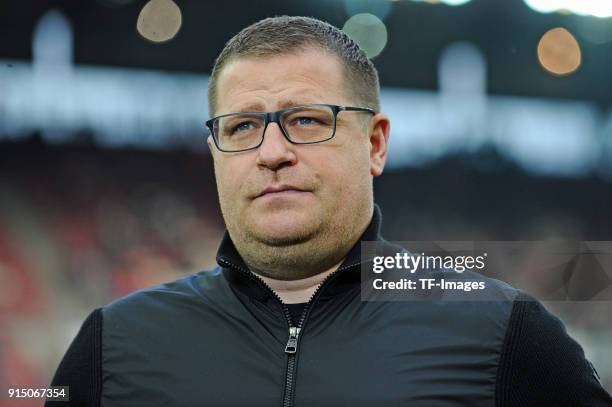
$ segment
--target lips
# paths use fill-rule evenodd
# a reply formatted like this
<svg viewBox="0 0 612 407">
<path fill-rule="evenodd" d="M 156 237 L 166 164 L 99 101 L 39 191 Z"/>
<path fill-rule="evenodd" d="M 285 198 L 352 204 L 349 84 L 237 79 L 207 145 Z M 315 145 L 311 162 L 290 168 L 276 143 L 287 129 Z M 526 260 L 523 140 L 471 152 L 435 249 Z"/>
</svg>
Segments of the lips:
<svg viewBox="0 0 612 407">
<path fill-rule="evenodd" d="M 306 190 L 292 186 L 288 185 L 271 185 L 266 188 L 254 197 L 257 198 L 268 195 L 279 194 L 283 193 L 290 194 L 288 193 L 308 192 Z"/>
</svg>

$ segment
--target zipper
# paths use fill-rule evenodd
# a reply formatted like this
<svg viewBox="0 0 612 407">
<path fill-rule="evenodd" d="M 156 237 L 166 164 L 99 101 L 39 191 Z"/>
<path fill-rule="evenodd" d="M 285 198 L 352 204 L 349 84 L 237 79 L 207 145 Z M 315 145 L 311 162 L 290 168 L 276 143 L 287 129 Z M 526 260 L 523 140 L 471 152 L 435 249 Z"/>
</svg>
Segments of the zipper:
<svg viewBox="0 0 612 407">
<path fill-rule="evenodd" d="M 296 370 L 299 336 L 309 315 L 311 307 L 315 303 L 323 289 L 328 285 L 330 281 L 343 271 L 354 267 L 362 263 L 358 261 L 353 263 L 339 268 L 324 279 L 319 286 L 311 296 L 306 304 L 298 322 L 297 326 L 293 326 L 290 313 L 288 308 L 282 301 L 276 292 L 273 291 L 260 277 L 248 270 L 234 264 L 224 257 L 220 257 L 218 261 L 227 267 L 235 269 L 239 271 L 262 286 L 270 294 L 278 301 L 282 308 L 289 330 L 288 340 L 284 350 L 287 355 L 287 363 L 282 407 L 291 407 L 294 393 L 295 370 Z"/>
<path fill-rule="evenodd" d="M 287 344 L 285 348 L 285 352 L 289 354 L 293 354 L 296 353 L 297 349 L 297 345 L 298 335 L 300 331 L 300 327 L 290 327 L 289 330 L 289 338 Z"/>
</svg>

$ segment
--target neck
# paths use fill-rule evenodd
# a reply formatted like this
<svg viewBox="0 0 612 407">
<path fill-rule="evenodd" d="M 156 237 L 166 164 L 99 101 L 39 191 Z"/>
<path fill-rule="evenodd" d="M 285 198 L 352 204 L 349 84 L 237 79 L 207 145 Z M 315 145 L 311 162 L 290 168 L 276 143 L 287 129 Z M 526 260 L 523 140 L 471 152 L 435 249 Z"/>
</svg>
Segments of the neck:
<svg viewBox="0 0 612 407">
<path fill-rule="evenodd" d="M 327 276 L 333 273 L 342 263 L 344 259 L 342 260 L 327 270 L 318 274 L 306 278 L 295 280 L 280 280 L 272 278 L 259 274 L 258 275 L 280 298 L 283 303 L 290 304 L 307 302 Z"/>
</svg>

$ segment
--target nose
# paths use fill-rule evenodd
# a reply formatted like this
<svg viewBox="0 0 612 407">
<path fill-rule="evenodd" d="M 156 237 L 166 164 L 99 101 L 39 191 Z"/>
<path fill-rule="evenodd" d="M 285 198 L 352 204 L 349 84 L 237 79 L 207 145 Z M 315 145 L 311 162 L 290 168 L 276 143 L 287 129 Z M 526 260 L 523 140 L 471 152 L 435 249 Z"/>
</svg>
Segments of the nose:
<svg viewBox="0 0 612 407">
<path fill-rule="evenodd" d="M 293 150 L 295 146 L 286 139 L 278 123 L 269 123 L 265 131 L 263 142 L 259 147 L 256 161 L 259 166 L 273 170 L 277 170 L 284 166 L 295 164 L 297 158 Z"/>
</svg>

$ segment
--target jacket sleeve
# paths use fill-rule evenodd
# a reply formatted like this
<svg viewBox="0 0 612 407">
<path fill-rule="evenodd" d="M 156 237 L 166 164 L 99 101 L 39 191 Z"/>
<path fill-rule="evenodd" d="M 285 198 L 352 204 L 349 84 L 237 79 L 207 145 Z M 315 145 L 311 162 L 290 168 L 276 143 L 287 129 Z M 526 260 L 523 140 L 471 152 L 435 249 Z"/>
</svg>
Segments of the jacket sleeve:
<svg viewBox="0 0 612 407">
<path fill-rule="evenodd" d="M 71 344 L 59 365 L 51 383 L 52 386 L 69 386 L 69 402 L 63 401 L 47 401 L 44 407 L 69 407 L 73 406 L 86 407 L 99 407 L 102 387 L 102 345 L 101 341 L 102 331 L 102 314 L 101 309 L 96 309 L 86 318 L 77 335 Z"/>
<path fill-rule="evenodd" d="M 499 361 L 496 388 L 496 407 L 509 406 L 582 406 L 596 407 L 612 406 L 612 398 L 600 384 L 599 377 L 592 364 L 586 359 L 581 346 L 568 335 L 562 322 L 544 308 L 540 302 L 525 294 L 521 293 L 514 303 Z"/>
</svg>

